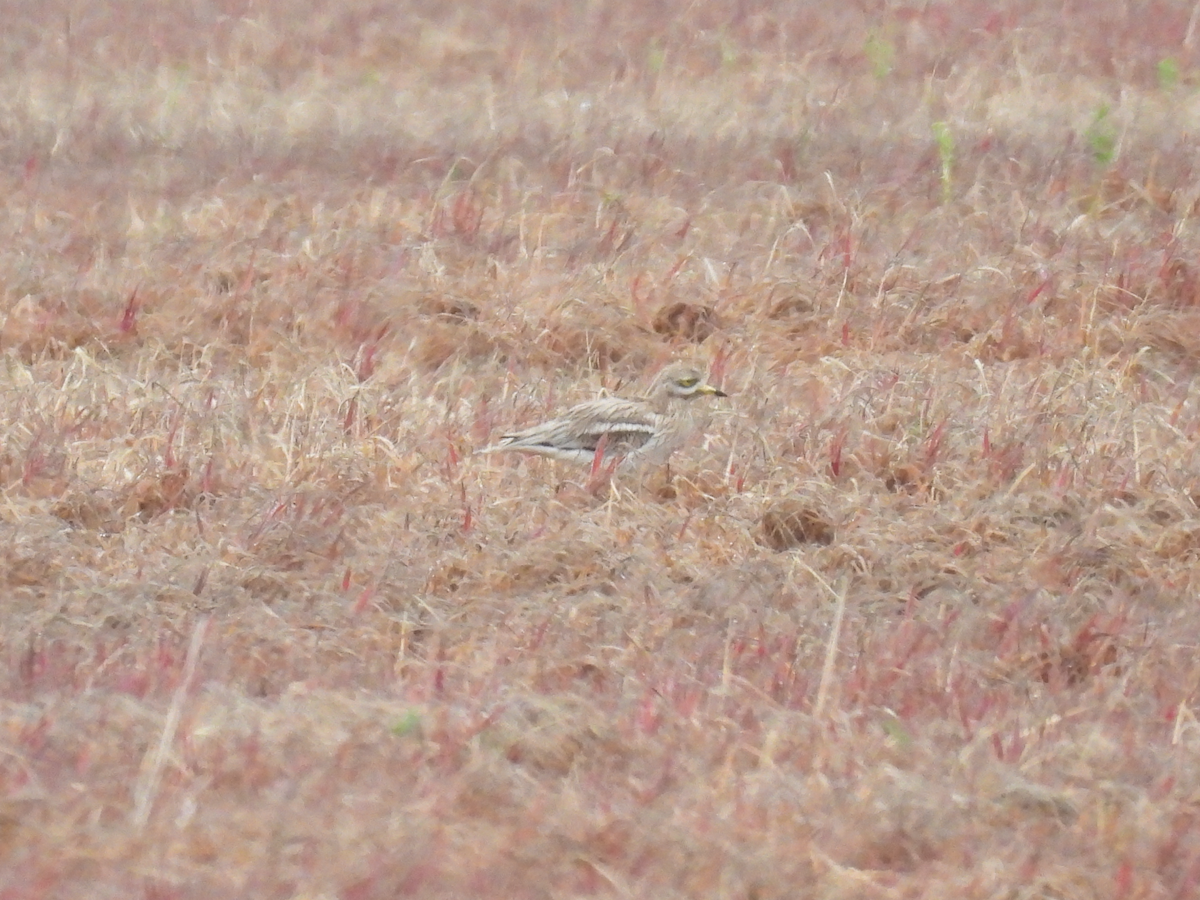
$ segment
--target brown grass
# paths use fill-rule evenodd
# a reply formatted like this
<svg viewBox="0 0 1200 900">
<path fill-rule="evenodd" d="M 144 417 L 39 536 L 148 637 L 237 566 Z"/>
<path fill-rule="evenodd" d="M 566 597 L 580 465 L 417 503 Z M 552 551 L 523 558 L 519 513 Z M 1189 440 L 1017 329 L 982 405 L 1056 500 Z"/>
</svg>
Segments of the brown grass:
<svg viewBox="0 0 1200 900">
<path fill-rule="evenodd" d="M 1158 2 L 861 4 L 297 3 L 13 2 L 6 5 L 0 74 L 0 422 L 0 898 L 398 897 L 1011 898 L 1193 898 L 1200 889 L 1199 455 L 1200 263 L 1196 17 L 1190 5 Z M 472 450 L 567 403 L 628 386 L 680 354 L 700 357 L 727 391 L 707 435 L 659 471 L 596 490 L 587 473 L 540 459 L 472 456 Z"/>
</svg>

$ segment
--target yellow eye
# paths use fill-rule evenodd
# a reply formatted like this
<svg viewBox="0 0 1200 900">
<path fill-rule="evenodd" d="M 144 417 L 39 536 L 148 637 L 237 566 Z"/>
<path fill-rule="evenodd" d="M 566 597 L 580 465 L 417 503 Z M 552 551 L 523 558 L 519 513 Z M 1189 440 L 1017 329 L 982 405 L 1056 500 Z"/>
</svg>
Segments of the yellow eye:
<svg viewBox="0 0 1200 900">
<path fill-rule="evenodd" d="M 683 388 L 690 388 L 696 385 L 699 379 L 695 377 L 685 376 L 686 377 L 679 378 L 676 383 Z"/>
</svg>

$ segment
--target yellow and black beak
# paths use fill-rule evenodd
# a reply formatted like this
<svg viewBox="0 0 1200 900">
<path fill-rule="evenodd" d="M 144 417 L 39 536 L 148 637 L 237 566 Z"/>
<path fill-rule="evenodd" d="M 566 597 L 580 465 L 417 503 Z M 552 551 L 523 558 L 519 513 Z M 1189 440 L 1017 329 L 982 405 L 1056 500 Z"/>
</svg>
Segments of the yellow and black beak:
<svg viewBox="0 0 1200 900">
<path fill-rule="evenodd" d="M 697 390 L 701 393 L 718 397 L 726 397 L 729 395 L 721 390 L 709 384 L 704 384 Z"/>
</svg>

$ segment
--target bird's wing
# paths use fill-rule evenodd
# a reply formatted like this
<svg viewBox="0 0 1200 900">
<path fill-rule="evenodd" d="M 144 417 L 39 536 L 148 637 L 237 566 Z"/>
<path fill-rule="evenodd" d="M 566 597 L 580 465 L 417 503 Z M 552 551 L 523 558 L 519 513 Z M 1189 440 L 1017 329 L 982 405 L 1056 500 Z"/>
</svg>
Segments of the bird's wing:
<svg viewBox="0 0 1200 900">
<path fill-rule="evenodd" d="M 639 402 L 610 397 L 585 402 L 571 409 L 561 417 L 516 433 L 504 435 L 499 446 L 508 449 L 543 447 L 591 452 L 595 452 L 603 437 L 606 454 L 623 454 L 642 447 L 658 433 L 661 427 L 659 417 Z"/>
</svg>

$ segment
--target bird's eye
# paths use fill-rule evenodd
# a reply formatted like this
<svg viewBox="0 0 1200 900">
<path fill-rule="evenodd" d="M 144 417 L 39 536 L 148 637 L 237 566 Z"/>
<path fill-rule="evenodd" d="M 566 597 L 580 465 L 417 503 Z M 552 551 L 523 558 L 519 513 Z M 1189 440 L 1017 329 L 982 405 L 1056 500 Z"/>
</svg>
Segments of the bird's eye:
<svg viewBox="0 0 1200 900">
<path fill-rule="evenodd" d="M 698 383 L 698 378 L 690 376 L 686 376 L 678 379 L 677 382 L 678 386 L 685 388 L 690 388 L 694 386 Z"/>
</svg>

